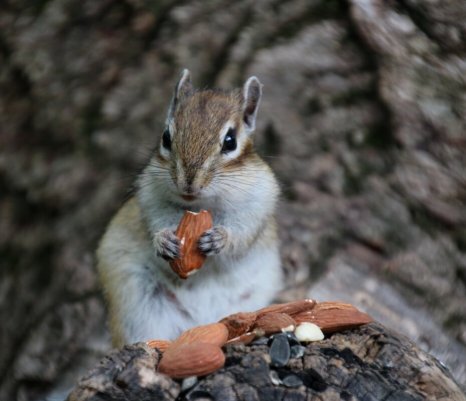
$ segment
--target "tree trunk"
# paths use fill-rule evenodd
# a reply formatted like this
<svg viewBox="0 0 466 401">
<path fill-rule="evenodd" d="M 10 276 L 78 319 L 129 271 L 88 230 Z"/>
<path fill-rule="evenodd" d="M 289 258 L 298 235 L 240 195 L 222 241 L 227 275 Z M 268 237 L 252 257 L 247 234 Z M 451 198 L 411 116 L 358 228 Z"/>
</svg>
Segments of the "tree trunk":
<svg viewBox="0 0 466 401">
<path fill-rule="evenodd" d="M 282 183 L 283 201 L 278 212 L 283 261 L 290 290 L 284 297 L 299 298 L 310 289 L 337 300 L 332 288 L 343 288 L 352 304 L 373 296 L 380 306 L 397 305 L 397 328 L 447 363 L 460 384 L 466 388 L 466 139 L 466 2 L 462 0 L 437 1 L 431 0 L 290 0 L 188 1 L 88 0 L 6 0 L 0 2 L 0 331 L 0 399 L 34 400 L 52 390 L 65 388 L 109 349 L 105 310 L 94 268 L 94 251 L 107 223 L 122 202 L 161 134 L 173 86 L 183 67 L 190 68 L 196 86 L 235 87 L 256 74 L 265 85 L 255 138 L 259 151 L 272 166 Z M 340 266 L 365 280 L 346 282 Z M 374 282 L 389 287 L 382 293 L 372 292 Z M 444 336 L 428 336 L 427 325 Z"/>
</svg>

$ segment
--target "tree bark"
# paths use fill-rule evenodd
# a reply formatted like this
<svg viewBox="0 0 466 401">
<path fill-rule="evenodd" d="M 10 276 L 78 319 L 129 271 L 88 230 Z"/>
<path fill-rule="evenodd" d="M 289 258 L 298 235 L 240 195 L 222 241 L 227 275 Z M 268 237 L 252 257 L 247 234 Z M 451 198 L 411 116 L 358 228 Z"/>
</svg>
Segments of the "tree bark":
<svg viewBox="0 0 466 401">
<path fill-rule="evenodd" d="M 282 296 L 297 299 L 311 290 L 337 300 L 332 288 L 344 288 L 351 304 L 373 297 L 380 307 L 397 304 L 397 328 L 447 363 L 460 384 L 466 388 L 466 163 L 464 155 L 466 150 L 466 2 L 462 0 L 380 0 L 200 1 L 168 0 L 153 2 L 130 0 L 8 0 L 0 2 L 0 322 L 0 399 L 35 400 L 75 379 L 109 349 L 104 307 L 94 268 L 94 250 L 112 214 L 117 210 L 161 134 L 172 89 L 183 67 L 190 68 L 196 87 L 215 86 L 228 88 L 241 85 L 250 75 L 257 75 L 265 86 L 255 137 L 258 149 L 278 175 L 284 192 L 278 216 L 282 246 L 281 251 L 290 291 Z M 342 266 L 366 280 L 345 281 L 346 274 L 333 273 Z M 389 287 L 384 293 L 371 292 L 374 282 Z M 431 326 L 444 337 L 427 335 Z"/>
<path fill-rule="evenodd" d="M 247 400 L 254 401 L 304 400 L 401 401 L 424 401 L 432 400 L 465 401 L 466 397 L 461 391 L 448 371 L 437 360 L 426 354 L 404 337 L 388 330 L 379 324 L 374 323 L 360 328 L 336 334 L 325 340 L 308 344 L 303 355 L 291 359 L 285 367 L 272 367 L 268 345 L 235 345 L 226 347 L 227 357 L 225 367 L 194 382 L 188 388 L 187 382 L 175 381 L 155 371 L 160 357 L 158 351 L 150 349 L 144 344 L 136 344 L 114 352 L 102 361 L 100 365 L 83 378 L 69 396 L 67 401 L 139 400 L 205 400 L 232 401 Z"/>
</svg>

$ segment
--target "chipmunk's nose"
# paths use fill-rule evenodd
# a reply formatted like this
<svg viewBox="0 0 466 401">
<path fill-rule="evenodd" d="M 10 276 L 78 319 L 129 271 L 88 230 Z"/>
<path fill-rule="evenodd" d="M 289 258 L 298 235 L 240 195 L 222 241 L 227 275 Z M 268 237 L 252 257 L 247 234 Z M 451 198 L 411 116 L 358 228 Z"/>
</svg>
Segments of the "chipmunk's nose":
<svg viewBox="0 0 466 401">
<path fill-rule="evenodd" d="M 199 191 L 192 185 L 186 184 L 183 188 L 183 192 L 181 195 L 182 198 L 187 201 L 192 201 L 196 199 Z"/>
<path fill-rule="evenodd" d="M 196 185 L 194 177 L 186 177 L 184 183 L 180 186 L 181 192 L 185 195 L 193 196 L 194 198 L 198 194 L 200 189 L 198 185 Z"/>
<path fill-rule="evenodd" d="M 192 183 L 190 183 L 188 182 L 184 189 L 184 192 L 188 194 L 193 194 L 195 192 L 193 187 Z"/>
</svg>

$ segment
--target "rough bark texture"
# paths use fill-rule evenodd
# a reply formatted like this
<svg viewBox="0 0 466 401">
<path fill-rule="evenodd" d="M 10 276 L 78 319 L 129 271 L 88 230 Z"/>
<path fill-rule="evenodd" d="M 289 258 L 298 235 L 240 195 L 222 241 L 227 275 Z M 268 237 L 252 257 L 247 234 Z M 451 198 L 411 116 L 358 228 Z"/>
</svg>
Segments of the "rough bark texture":
<svg viewBox="0 0 466 401">
<path fill-rule="evenodd" d="M 155 371 L 159 357 L 158 352 L 147 348 L 144 344 L 125 347 L 122 351 L 113 353 L 81 380 L 69 396 L 68 401 L 133 400 L 190 400 L 247 401 L 316 400 L 323 401 L 338 400 L 367 401 L 425 401 L 432 400 L 465 401 L 466 397 L 461 391 L 448 372 L 437 360 L 426 354 L 404 337 L 395 334 L 377 324 L 372 324 L 362 328 L 336 334 L 328 339 L 308 345 L 302 356 L 290 359 L 286 366 L 278 368 L 272 366 L 267 345 L 229 346 L 226 351 L 227 358 L 225 367 L 210 375 L 201 378 L 194 386 L 186 388 L 186 382 L 174 381 Z"/>
<path fill-rule="evenodd" d="M 334 300 L 344 296 L 364 309 L 376 304 L 380 314 L 447 364 L 461 385 L 466 386 L 466 161 L 466 3 L 462 0 L 380 0 L 200 1 L 168 0 L 155 2 L 139 0 L 7 0 L 0 3 L 0 350 L 0 399 L 34 399 L 76 377 L 75 368 L 88 366 L 108 349 L 103 306 L 96 280 L 93 251 L 110 217 L 122 203 L 135 175 L 160 135 L 173 85 L 182 68 L 189 67 L 198 86 L 239 86 L 251 74 L 257 75 L 265 85 L 256 138 L 260 152 L 267 158 L 283 184 L 284 197 L 279 216 L 283 259 L 291 289 L 284 297 L 299 298 L 314 284 L 311 293 Z"/>
</svg>

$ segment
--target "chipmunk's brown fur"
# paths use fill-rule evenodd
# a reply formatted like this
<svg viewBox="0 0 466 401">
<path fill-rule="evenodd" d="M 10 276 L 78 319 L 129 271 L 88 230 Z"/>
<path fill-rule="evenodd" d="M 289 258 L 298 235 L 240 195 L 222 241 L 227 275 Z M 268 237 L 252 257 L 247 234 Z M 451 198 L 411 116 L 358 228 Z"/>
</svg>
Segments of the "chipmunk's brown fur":
<svg viewBox="0 0 466 401">
<path fill-rule="evenodd" d="M 274 212 L 278 191 L 277 183 L 270 169 L 254 151 L 252 135 L 261 94 L 261 83 L 254 77 L 249 78 L 242 90 L 222 91 L 207 90 L 195 91 L 190 82 L 189 72 L 185 70 L 175 89 L 160 146 L 138 180 L 137 196 L 127 202 L 112 221 L 98 249 L 98 269 L 109 306 L 112 334 L 115 345 L 154 338 L 172 338 L 190 326 L 212 322 L 227 314 L 240 310 L 256 309 L 268 303 L 280 288 L 281 276 Z M 183 281 L 172 272 L 167 261 L 180 256 L 180 243 L 174 231 L 185 209 L 196 211 L 206 209 L 211 211 L 215 226 L 203 234 L 199 241 L 199 250 L 209 256 L 197 274 Z"/>
</svg>

